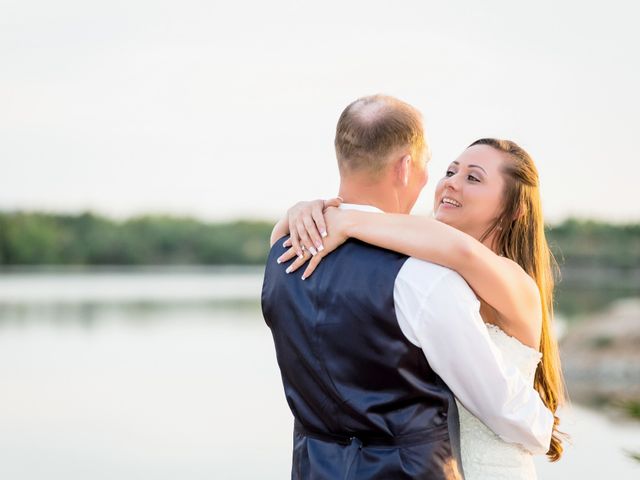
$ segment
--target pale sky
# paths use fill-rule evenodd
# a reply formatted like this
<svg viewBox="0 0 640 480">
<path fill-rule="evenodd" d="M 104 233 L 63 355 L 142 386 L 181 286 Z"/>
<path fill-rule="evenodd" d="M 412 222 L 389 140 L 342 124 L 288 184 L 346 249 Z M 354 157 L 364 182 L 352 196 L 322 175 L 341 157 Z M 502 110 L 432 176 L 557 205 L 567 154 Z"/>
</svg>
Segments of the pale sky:
<svg viewBox="0 0 640 480">
<path fill-rule="evenodd" d="M 435 185 L 449 163 L 473 140 L 487 135 L 516 140 L 532 154 L 540 171 L 546 220 L 559 221 L 571 215 L 614 221 L 640 220 L 640 157 L 637 139 L 640 135 L 640 34 L 636 2 L 515 1 L 268 1 L 247 2 L 128 0 L 94 2 L 66 0 L 55 1 L 0 0 L 0 209 L 38 209 L 75 212 L 88 209 L 118 217 L 147 212 L 190 214 L 206 219 L 255 218 L 274 219 L 296 200 L 330 196 L 337 192 L 338 178 L 333 143 L 335 124 L 342 109 L 356 97 L 379 92 L 395 95 L 422 110 L 433 155 L 430 182 L 413 212 L 429 213 Z"/>
</svg>

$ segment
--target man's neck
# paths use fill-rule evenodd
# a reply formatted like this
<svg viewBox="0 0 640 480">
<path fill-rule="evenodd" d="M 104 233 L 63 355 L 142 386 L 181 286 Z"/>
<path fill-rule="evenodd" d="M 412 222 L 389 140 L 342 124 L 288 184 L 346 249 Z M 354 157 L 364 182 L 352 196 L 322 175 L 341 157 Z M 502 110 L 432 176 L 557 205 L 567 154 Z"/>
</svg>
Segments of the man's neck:
<svg viewBox="0 0 640 480">
<path fill-rule="evenodd" d="M 371 184 L 365 185 L 347 185 L 343 182 L 341 182 L 339 194 L 344 203 L 363 205 L 371 205 L 387 213 L 401 213 L 402 211 L 399 200 L 394 191 L 382 185 Z M 385 195 L 381 194 L 383 192 L 389 192 Z"/>
</svg>

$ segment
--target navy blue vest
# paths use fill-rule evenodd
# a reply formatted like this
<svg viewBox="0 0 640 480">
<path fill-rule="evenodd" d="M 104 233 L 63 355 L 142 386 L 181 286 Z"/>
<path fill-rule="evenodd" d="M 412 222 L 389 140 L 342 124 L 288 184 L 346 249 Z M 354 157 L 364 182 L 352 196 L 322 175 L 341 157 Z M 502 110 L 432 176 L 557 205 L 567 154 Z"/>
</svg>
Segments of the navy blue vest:
<svg viewBox="0 0 640 480">
<path fill-rule="evenodd" d="M 290 275 L 275 260 L 286 250 L 282 247 L 283 237 L 271 248 L 266 267 L 262 295 L 263 315 L 272 332 L 287 401 L 295 419 L 292 479 L 427 479 L 434 480 L 463 478 L 459 454 L 459 428 L 454 397 L 448 388 L 430 368 L 421 349 L 409 342 L 400 329 L 396 318 L 393 294 L 395 278 L 408 257 L 351 239 L 322 260 L 313 275 L 304 281 L 300 278 L 303 268 Z"/>
</svg>

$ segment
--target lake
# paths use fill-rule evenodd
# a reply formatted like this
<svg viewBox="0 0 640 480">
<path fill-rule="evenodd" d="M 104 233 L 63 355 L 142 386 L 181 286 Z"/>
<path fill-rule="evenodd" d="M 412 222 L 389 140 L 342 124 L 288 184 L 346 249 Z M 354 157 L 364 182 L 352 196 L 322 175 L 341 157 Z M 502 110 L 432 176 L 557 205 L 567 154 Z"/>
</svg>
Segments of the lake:
<svg viewBox="0 0 640 480">
<path fill-rule="evenodd" d="M 8 271 L 0 276 L 0 478 L 9 480 L 190 479 L 289 479 L 292 418 L 285 401 L 270 334 L 261 317 L 258 301 L 262 278 L 260 269 L 145 268 L 133 269 Z M 575 405 L 563 412 L 563 428 L 574 437 L 559 464 L 549 464 L 541 457 L 537 462 L 541 479 L 592 478 L 640 479 L 640 464 L 627 457 L 626 450 L 640 451 L 640 422 L 616 423 L 598 412 Z"/>
</svg>

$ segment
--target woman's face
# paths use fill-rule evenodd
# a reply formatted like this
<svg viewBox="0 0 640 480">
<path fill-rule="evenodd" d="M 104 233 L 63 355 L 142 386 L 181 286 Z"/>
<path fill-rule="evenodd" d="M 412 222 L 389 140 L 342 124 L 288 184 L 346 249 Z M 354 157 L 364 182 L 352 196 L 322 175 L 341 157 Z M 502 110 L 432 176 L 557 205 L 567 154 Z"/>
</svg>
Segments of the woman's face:
<svg viewBox="0 0 640 480">
<path fill-rule="evenodd" d="M 454 161 L 450 164 L 445 175 L 437 184 L 434 202 L 434 214 L 436 219 L 454 227 L 479 239 L 503 210 L 502 199 L 502 194 L 504 187 L 504 177 L 500 170 L 504 160 L 501 152 L 488 145 L 475 145 L 468 148 Z"/>
</svg>

